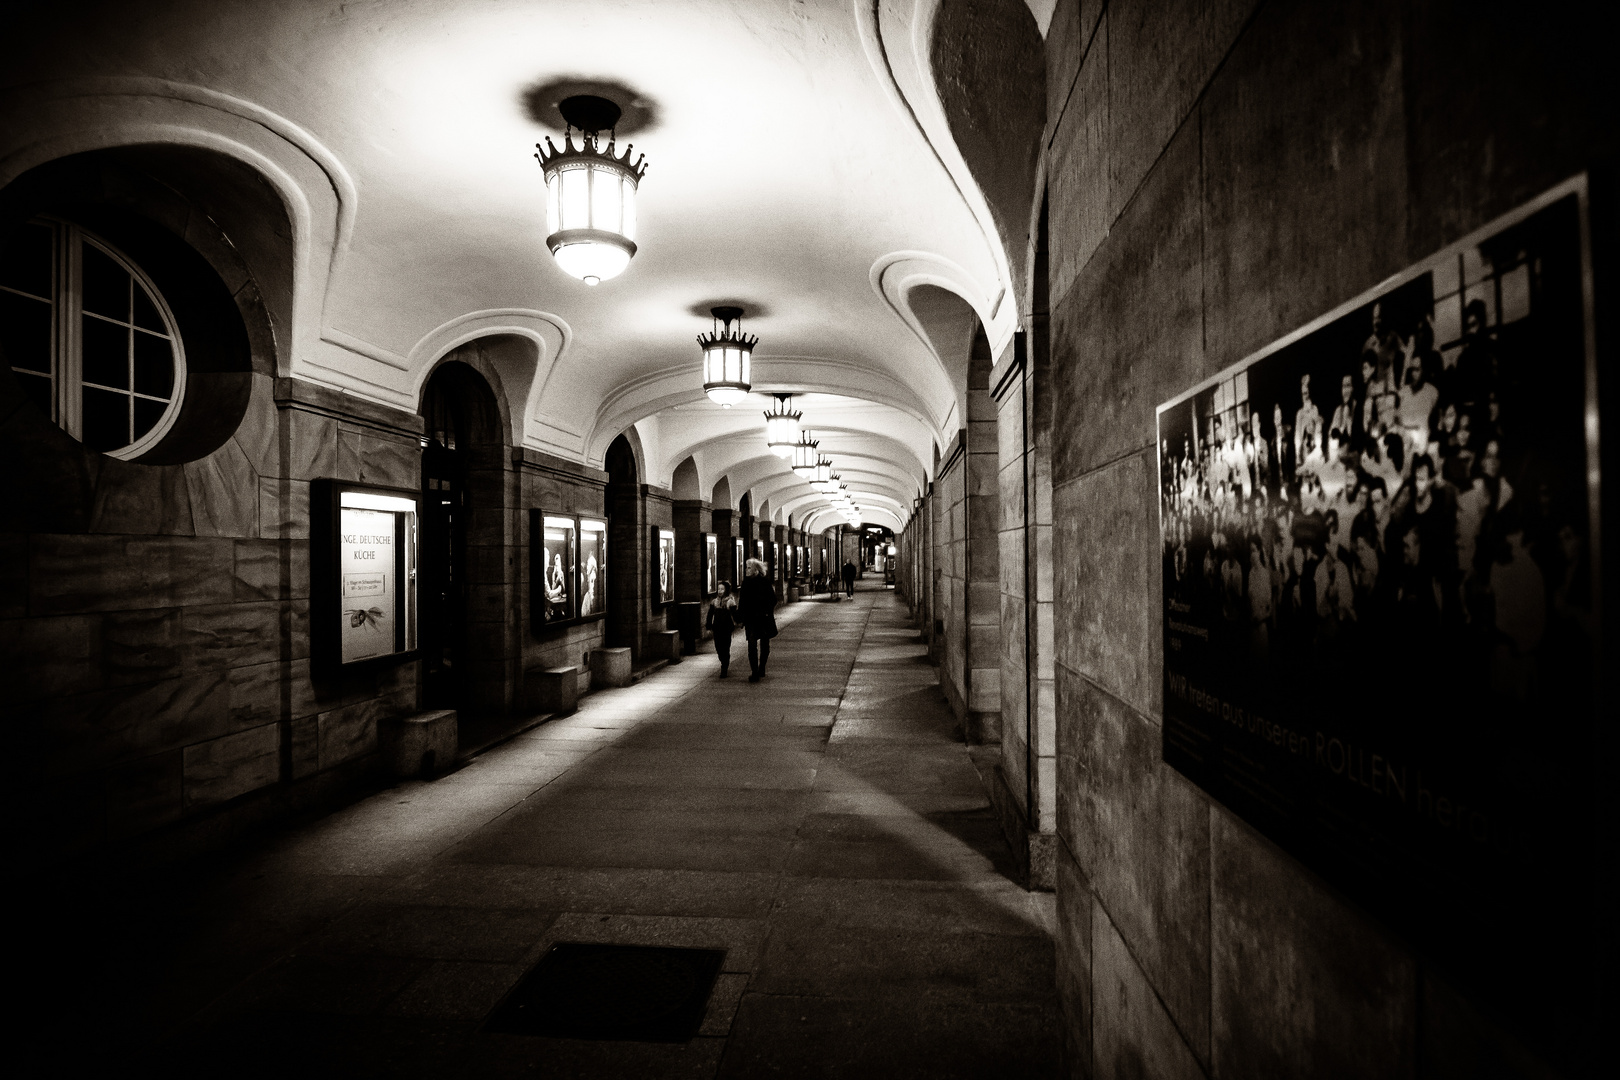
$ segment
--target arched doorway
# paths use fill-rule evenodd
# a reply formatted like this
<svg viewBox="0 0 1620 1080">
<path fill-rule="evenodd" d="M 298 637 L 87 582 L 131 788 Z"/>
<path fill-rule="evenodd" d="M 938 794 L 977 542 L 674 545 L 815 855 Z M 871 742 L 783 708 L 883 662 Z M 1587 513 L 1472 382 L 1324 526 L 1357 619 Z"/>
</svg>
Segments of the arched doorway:
<svg viewBox="0 0 1620 1080">
<path fill-rule="evenodd" d="M 421 614 L 419 635 L 423 658 L 422 704 L 426 708 L 470 709 L 473 703 L 466 662 L 468 612 L 467 527 L 474 507 L 489 498 L 475 476 L 478 449 L 501 443 L 499 409 L 487 382 L 471 366 L 454 360 L 443 364 L 431 376 L 423 394 L 422 413 L 425 423 L 422 469 L 423 507 L 421 526 L 420 582 Z"/>
<path fill-rule="evenodd" d="M 606 627 L 606 644 L 616 647 L 630 647 L 638 658 L 641 652 L 640 617 L 643 584 L 638 556 L 640 545 L 644 542 L 638 469 L 634 449 L 624 435 L 620 435 L 608 447 L 604 464 L 609 477 L 606 499 L 609 522 L 609 582 Z"/>
</svg>

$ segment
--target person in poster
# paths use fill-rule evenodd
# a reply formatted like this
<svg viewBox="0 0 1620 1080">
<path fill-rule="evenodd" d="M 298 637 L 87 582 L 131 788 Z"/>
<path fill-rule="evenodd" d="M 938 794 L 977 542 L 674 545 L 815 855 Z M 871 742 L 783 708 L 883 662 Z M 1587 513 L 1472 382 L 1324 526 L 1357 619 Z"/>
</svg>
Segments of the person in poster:
<svg viewBox="0 0 1620 1080">
<path fill-rule="evenodd" d="M 582 519 L 580 523 L 580 614 L 582 618 L 600 615 L 605 612 L 604 585 L 606 570 L 606 526 L 604 522 Z"/>
</svg>

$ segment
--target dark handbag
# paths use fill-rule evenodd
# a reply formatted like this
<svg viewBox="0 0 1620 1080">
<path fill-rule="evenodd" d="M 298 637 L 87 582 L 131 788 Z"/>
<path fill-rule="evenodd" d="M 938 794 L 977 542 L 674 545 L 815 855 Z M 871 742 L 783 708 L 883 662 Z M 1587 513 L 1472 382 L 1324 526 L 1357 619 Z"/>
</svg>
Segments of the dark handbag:
<svg viewBox="0 0 1620 1080">
<path fill-rule="evenodd" d="M 769 631 L 765 636 L 768 638 L 775 638 L 779 632 L 773 612 L 769 617 Z"/>
</svg>

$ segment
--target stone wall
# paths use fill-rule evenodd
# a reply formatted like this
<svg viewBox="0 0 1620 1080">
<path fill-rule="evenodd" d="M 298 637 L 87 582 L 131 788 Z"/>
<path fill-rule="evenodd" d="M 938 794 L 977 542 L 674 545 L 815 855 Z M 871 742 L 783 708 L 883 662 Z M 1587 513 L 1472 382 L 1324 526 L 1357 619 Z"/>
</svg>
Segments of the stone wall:
<svg viewBox="0 0 1620 1080">
<path fill-rule="evenodd" d="M 211 455 L 187 464 L 156 466 L 119 462 L 88 451 L 37 414 L 8 401 L 0 437 L 10 460 L 43 454 L 94 479 L 88 487 L 61 484 L 7 504 L 0 532 L 7 578 L 0 614 L 0 644 L 8 689 L 4 722 L 21 747 L 22 833 L 30 855 L 60 857 L 134 840 L 166 827 L 196 826 L 173 841 L 188 844 L 210 830 L 229 832 L 253 816 L 219 819 L 214 811 L 252 797 L 277 797 L 315 776 L 348 777 L 367 771 L 376 751 L 378 721 L 417 708 L 417 666 L 327 680 L 311 677 L 309 642 L 309 482 L 324 477 L 415 489 L 420 483 L 420 419 L 295 381 L 254 374 L 248 409 L 236 433 Z"/>
<path fill-rule="evenodd" d="M 1574 16 L 1495 5 L 1283 2 L 1082 4 L 1060 0 L 1047 37 L 1053 443 L 1052 455 L 1057 677 L 1059 980 L 1071 1076 L 1290 1076 L 1539 1075 L 1549 1061 L 1580 1074 L 1597 1024 L 1570 1020 L 1571 1041 L 1524 1028 L 1518 1009 L 1494 1009 L 1161 762 L 1161 639 L 1154 406 L 1574 173 L 1590 168 L 1600 183 L 1614 162 L 1615 128 L 1586 79 L 1605 69 Z"/>
</svg>

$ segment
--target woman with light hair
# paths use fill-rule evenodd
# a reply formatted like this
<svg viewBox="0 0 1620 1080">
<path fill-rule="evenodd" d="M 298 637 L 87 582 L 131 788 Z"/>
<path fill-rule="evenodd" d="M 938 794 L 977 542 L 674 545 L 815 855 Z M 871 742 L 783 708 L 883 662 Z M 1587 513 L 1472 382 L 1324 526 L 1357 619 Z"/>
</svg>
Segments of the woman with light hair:
<svg viewBox="0 0 1620 1080">
<path fill-rule="evenodd" d="M 744 626 L 751 670 L 750 681 L 756 682 L 763 677 L 770 652 L 769 640 L 778 634 L 773 612 L 779 598 L 768 577 L 765 563 L 760 558 L 749 558 L 745 565 L 745 577 L 738 591 L 738 618 Z"/>
</svg>

